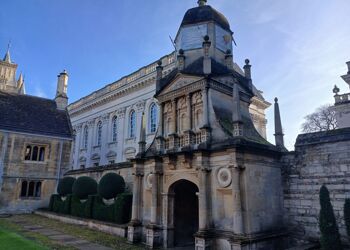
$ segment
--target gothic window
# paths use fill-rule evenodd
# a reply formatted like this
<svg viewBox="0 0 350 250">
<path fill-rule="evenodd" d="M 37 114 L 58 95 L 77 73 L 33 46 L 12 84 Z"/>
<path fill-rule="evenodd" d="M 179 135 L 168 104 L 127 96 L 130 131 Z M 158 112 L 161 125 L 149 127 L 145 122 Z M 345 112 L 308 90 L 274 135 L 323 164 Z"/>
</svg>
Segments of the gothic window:
<svg viewBox="0 0 350 250">
<path fill-rule="evenodd" d="M 150 119 L 149 117 L 150 123 L 150 131 L 151 133 L 155 133 L 157 128 L 157 119 L 158 121 L 157 112 L 157 107 L 155 103 L 152 103 L 150 107 Z"/>
<path fill-rule="evenodd" d="M 97 146 L 101 146 L 102 134 L 102 122 L 99 122 L 97 125 Z"/>
<path fill-rule="evenodd" d="M 118 129 L 117 124 L 118 126 L 117 121 L 117 117 L 115 117 L 117 116 L 113 117 L 112 124 L 112 142 L 117 142 Z"/>
<path fill-rule="evenodd" d="M 88 143 L 88 135 L 89 137 L 88 133 L 89 134 L 88 130 L 88 126 L 85 126 L 84 131 L 83 144 L 83 148 L 86 149 L 87 149 Z"/>
<path fill-rule="evenodd" d="M 23 180 L 21 184 L 21 190 L 20 197 L 25 198 L 39 198 L 41 195 L 41 181 L 31 181 Z"/>
<path fill-rule="evenodd" d="M 137 137 L 135 136 L 136 132 L 136 114 L 134 110 L 133 109 L 130 113 L 129 124 L 129 137 L 132 138 Z"/>
<path fill-rule="evenodd" d="M 45 161 L 45 146 L 27 145 L 26 148 L 25 152 L 25 156 L 24 159 L 27 161 Z"/>
</svg>

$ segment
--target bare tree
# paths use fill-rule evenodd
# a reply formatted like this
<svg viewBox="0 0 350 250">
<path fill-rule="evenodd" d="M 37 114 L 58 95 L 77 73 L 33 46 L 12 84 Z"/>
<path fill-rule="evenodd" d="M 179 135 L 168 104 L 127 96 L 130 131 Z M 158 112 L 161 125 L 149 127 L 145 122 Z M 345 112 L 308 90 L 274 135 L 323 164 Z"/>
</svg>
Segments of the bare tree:
<svg viewBox="0 0 350 250">
<path fill-rule="evenodd" d="M 331 105 L 325 105 L 318 108 L 317 108 L 315 112 L 304 117 L 305 121 L 302 125 L 302 131 L 306 133 L 314 132 L 325 131 L 333 130 L 337 128 L 337 123 L 335 115 L 335 111 L 331 110 Z"/>
</svg>

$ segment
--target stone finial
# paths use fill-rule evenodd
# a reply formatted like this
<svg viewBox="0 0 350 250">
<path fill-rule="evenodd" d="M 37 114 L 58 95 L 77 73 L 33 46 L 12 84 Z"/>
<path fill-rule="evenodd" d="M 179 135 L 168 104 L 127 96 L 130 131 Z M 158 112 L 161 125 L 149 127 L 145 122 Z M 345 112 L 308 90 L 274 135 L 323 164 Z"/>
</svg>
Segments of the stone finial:
<svg viewBox="0 0 350 250">
<path fill-rule="evenodd" d="M 7 51 L 4 57 L 3 61 L 8 62 L 6 63 L 11 63 L 10 48 L 11 44 L 9 41 Z"/>
<path fill-rule="evenodd" d="M 245 77 L 249 79 L 251 79 L 251 67 L 249 59 L 246 59 L 245 62 L 245 64 L 243 68 L 244 69 Z"/>
<path fill-rule="evenodd" d="M 334 85 L 333 92 L 335 95 L 339 95 L 337 94 L 341 91 L 340 90 L 337 86 L 338 85 Z"/>
<path fill-rule="evenodd" d="M 275 132 L 274 137 L 275 135 L 275 143 L 277 147 L 283 150 L 286 150 L 284 146 L 284 136 L 283 132 L 281 119 L 279 106 L 278 102 L 278 98 L 277 97 L 273 100 L 275 101 L 274 108 L 274 114 Z"/>
<path fill-rule="evenodd" d="M 203 73 L 207 75 L 211 74 L 212 70 L 211 65 L 210 50 L 211 44 L 210 39 L 208 35 L 206 35 L 205 37 L 204 35 L 203 50 L 204 55 L 203 64 Z"/>
<path fill-rule="evenodd" d="M 163 76 L 163 69 L 162 62 L 160 59 L 157 63 L 156 72 L 156 90 L 157 92 L 160 88 L 160 82 Z"/>
<path fill-rule="evenodd" d="M 349 61 L 347 62 L 346 63 L 348 68 L 348 72 L 346 73 L 350 74 L 350 61 Z"/>
<path fill-rule="evenodd" d="M 205 6 L 207 2 L 207 0 L 198 0 L 197 4 L 198 2 L 198 6 Z"/>
</svg>

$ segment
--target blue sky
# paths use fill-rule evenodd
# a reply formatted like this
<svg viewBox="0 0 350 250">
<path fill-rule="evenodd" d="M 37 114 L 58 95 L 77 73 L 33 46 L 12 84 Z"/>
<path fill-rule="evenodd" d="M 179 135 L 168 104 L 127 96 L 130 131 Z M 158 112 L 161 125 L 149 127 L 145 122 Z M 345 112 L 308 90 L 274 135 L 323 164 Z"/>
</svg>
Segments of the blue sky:
<svg viewBox="0 0 350 250">
<path fill-rule="evenodd" d="M 25 74 L 27 93 L 52 98 L 55 94 L 57 74 L 66 68 L 70 75 L 69 92 L 70 102 L 74 101 L 126 75 L 172 51 L 169 35 L 175 36 L 184 14 L 186 10 L 197 5 L 195 0 L 181 0 L 173 1 L 155 0 L 149 1 L 129 0 L 0 0 L 0 55 L 4 55 L 9 39 L 12 43 L 11 54 L 14 61 L 20 65 L 18 71 Z M 263 91 L 266 99 L 272 103 L 275 96 L 279 97 L 286 144 L 292 150 L 304 116 L 314 111 L 318 106 L 333 102 L 332 91 L 333 85 L 337 84 L 343 92 L 348 91 L 348 86 L 338 77 L 347 71 L 345 62 L 350 60 L 350 30 L 348 26 L 350 9 L 350 0 L 208 0 L 209 4 L 220 11 L 229 19 L 238 46 L 234 50 L 234 60 L 242 67 L 245 58 L 250 58 L 254 84 Z M 273 106 L 268 110 L 268 138 L 273 143 Z"/>
</svg>

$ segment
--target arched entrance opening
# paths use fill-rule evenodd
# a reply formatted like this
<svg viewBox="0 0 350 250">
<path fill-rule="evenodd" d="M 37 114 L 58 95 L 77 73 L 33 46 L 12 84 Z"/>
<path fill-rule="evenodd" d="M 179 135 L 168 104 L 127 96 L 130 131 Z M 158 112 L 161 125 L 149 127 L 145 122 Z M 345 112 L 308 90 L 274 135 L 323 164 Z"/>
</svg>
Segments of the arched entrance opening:
<svg viewBox="0 0 350 250">
<path fill-rule="evenodd" d="M 170 185 L 170 190 L 174 195 L 173 207 L 174 237 L 174 246 L 183 246 L 194 245 L 195 240 L 194 235 L 198 230 L 198 223 L 199 219 L 198 208 L 198 198 L 197 194 L 199 191 L 197 186 L 193 183 L 189 181 L 185 180 L 180 180 Z"/>
</svg>

